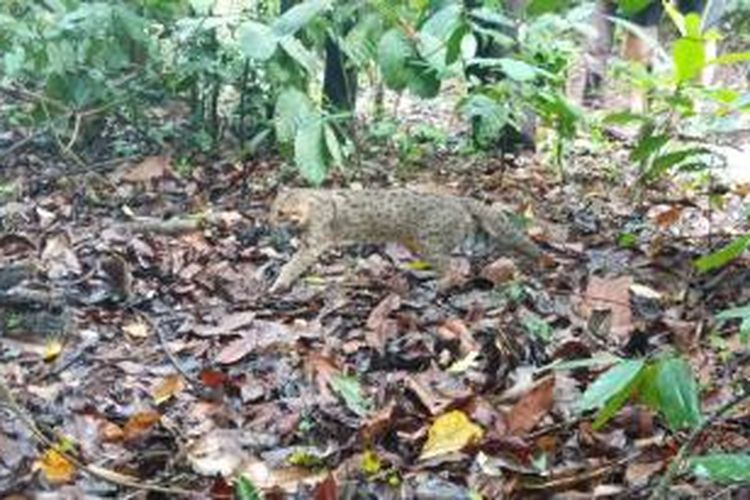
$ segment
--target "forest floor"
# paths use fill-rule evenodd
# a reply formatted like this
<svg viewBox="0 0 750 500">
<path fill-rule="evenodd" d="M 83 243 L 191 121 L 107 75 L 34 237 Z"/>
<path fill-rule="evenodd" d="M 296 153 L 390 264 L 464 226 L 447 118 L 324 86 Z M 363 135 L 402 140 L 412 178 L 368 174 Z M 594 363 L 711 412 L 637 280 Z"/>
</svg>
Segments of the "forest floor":
<svg viewBox="0 0 750 500">
<path fill-rule="evenodd" d="M 636 184 L 625 143 L 580 141 L 566 164 L 564 180 L 542 152 L 507 161 L 492 155 L 468 156 L 449 148 L 452 139 L 419 143 L 416 127 L 454 122 L 432 110 L 407 112 L 405 152 L 387 142 L 367 156 L 362 168 L 337 175 L 367 186 L 399 185 L 468 195 L 502 204 L 531 219 L 529 233 L 554 261 L 544 268 L 517 267 L 504 258 L 474 263 L 473 280 L 446 293 L 438 293 L 434 274 L 418 265 L 418 258 L 398 245 L 362 246 L 331 252 L 287 294 L 270 296 L 266 287 L 294 251 L 289 234 L 268 226 L 268 205 L 280 184 L 280 160 L 194 162 L 190 169 L 177 168 L 167 156 L 152 156 L 107 171 L 70 173 L 44 153 L 19 152 L 3 173 L 15 183 L 3 193 L 0 289 L 4 297 L 33 297 L 39 307 L 24 311 L 5 303 L 0 338 L 0 376 L 41 428 L 66 436 L 63 447 L 86 463 L 152 483 L 194 491 L 196 496 L 230 497 L 232 488 L 227 478 L 243 473 L 257 488 L 303 498 L 396 498 L 549 497 L 555 494 L 638 498 L 650 494 L 685 437 L 668 430 L 661 417 L 642 405 L 630 403 L 600 430 L 578 408 L 582 393 L 613 359 L 673 350 L 686 357 L 698 381 L 705 416 L 732 398 L 736 383 L 750 376 L 746 353 L 735 324 L 717 327 L 716 313 L 750 301 L 750 275 L 745 257 L 713 273 L 697 274 L 692 261 L 746 232 L 747 184 L 729 183 L 711 196 L 696 194 L 686 184 L 668 180 L 649 188 Z M 47 498 L 125 496 L 128 488 L 81 471 L 37 442 L 21 420 L 0 409 L 0 492 Z M 748 408 L 706 430 L 692 452 L 749 450 Z M 720 489 L 687 475 L 674 480 L 678 494 L 706 498 Z M 587 358 L 578 368 L 560 363 Z"/>
</svg>

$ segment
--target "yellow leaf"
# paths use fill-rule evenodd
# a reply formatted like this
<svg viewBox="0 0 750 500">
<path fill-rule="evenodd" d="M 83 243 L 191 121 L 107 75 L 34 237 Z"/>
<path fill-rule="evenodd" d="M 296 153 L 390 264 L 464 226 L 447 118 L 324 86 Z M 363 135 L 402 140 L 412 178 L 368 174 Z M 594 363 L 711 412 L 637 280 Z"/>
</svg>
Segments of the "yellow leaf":
<svg viewBox="0 0 750 500">
<path fill-rule="evenodd" d="M 76 470 L 74 465 L 67 460 L 63 455 L 54 449 L 48 449 L 41 458 L 35 464 L 43 473 L 47 481 L 53 484 L 69 483 L 73 478 Z"/>
<path fill-rule="evenodd" d="M 43 354 L 43 360 L 47 362 L 53 361 L 62 351 L 63 345 L 60 341 L 55 339 L 56 340 L 50 340 L 45 343 Z"/>
<path fill-rule="evenodd" d="M 406 264 L 405 268 L 416 271 L 426 270 L 433 269 L 428 262 L 421 260 L 415 260 Z"/>
<path fill-rule="evenodd" d="M 174 374 L 166 377 L 160 381 L 152 391 L 151 394 L 156 404 L 160 404 L 172 398 L 176 394 L 185 389 L 185 381 L 181 375 Z"/>
<path fill-rule="evenodd" d="M 453 410 L 437 418 L 431 427 L 428 432 L 428 438 L 422 450 L 420 457 L 422 460 L 458 451 L 482 438 L 483 434 L 483 430 L 479 426 L 475 424 L 462 412 L 458 410 Z"/>
<path fill-rule="evenodd" d="M 379 473 L 382 467 L 382 464 L 379 457 L 375 452 L 371 450 L 367 450 L 362 454 L 361 470 L 366 474 L 371 476 Z"/>
<path fill-rule="evenodd" d="M 123 326 L 123 330 L 125 334 L 133 338 L 142 339 L 148 337 L 149 333 L 148 327 L 145 322 L 135 321 Z"/>
</svg>

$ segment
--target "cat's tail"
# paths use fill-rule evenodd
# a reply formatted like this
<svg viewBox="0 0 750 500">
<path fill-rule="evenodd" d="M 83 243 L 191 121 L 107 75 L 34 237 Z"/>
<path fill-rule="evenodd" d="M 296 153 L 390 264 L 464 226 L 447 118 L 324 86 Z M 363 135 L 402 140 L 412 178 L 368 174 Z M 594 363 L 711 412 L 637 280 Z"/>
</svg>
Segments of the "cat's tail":
<svg viewBox="0 0 750 500">
<path fill-rule="evenodd" d="M 519 224 L 513 221 L 510 215 L 476 200 L 470 199 L 467 202 L 467 208 L 473 217 L 477 219 L 481 228 L 493 238 L 502 250 L 508 250 L 514 252 L 528 262 L 536 262 L 542 257 L 543 253 L 539 246 L 528 238 Z"/>
</svg>

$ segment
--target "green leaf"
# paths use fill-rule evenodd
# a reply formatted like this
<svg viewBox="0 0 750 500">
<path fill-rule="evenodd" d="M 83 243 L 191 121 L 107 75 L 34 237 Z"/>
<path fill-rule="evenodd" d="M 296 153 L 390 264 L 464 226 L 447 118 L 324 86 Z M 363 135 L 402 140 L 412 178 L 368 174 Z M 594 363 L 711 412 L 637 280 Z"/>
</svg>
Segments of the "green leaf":
<svg viewBox="0 0 750 500">
<path fill-rule="evenodd" d="M 333 165 L 339 167 L 343 166 L 344 162 L 343 154 L 341 148 L 338 138 L 332 127 L 327 124 L 324 127 L 325 141 L 327 149 L 332 161 Z"/>
<path fill-rule="evenodd" d="M 609 114 L 603 118 L 602 123 L 606 125 L 625 125 L 636 122 L 640 123 L 652 121 L 650 117 L 639 113 L 635 113 L 631 111 L 622 111 Z"/>
<path fill-rule="evenodd" d="M 282 40 L 280 44 L 283 50 L 295 61 L 301 66 L 303 67 L 310 77 L 316 77 L 319 73 L 322 67 L 322 64 L 317 55 L 310 51 L 297 39 L 293 37 L 287 37 Z"/>
<path fill-rule="evenodd" d="M 532 80 L 538 76 L 539 72 L 537 68 L 520 60 L 507 58 L 500 58 L 498 61 L 502 70 L 510 79 L 521 82 Z"/>
<path fill-rule="evenodd" d="M 472 94 L 462 102 L 459 106 L 460 111 L 464 119 L 475 124 L 475 138 L 481 145 L 485 145 L 496 138 L 504 127 L 512 123 L 510 113 L 507 107 L 500 104 L 490 97 L 483 94 Z"/>
<path fill-rule="evenodd" d="M 750 52 L 735 52 L 733 53 L 729 53 L 723 54 L 707 62 L 706 65 L 717 64 L 733 64 L 750 61 Z"/>
<path fill-rule="evenodd" d="M 525 10 L 528 15 L 532 17 L 540 16 L 547 13 L 559 11 L 569 5 L 569 0 L 530 0 Z"/>
<path fill-rule="evenodd" d="M 694 12 L 689 12 L 685 17 L 685 36 L 690 38 L 697 39 L 702 39 L 701 28 L 701 19 L 700 15 Z"/>
<path fill-rule="evenodd" d="M 400 30 L 394 28 L 385 33 L 378 44 L 378 62 L 385 84 L 390 88 L 396 90 L 403 90 L 408 84 L 411 73 L 407 68 L 407 62 L 409 58 L 416 55 L 415 49 Z"/>
<path fill-rule="evenodd" d="M 424 99 L 428 99 L 434 97 L 439 93 L 441 82 L 436 70 L 423 64 L 408 63 L 407 68 L 410 74 L 408 82 L 408 88 L 414 94 Z"/>
<path fill-rule="evenodd" d="M 462 18 L 463 6 L 459 3 L 452 3 L 441 9 L 436 12 L 425 21 L 420 30 L 421 33 L 427 33 L 432 35 L 444 42 L 448 40 L 452 35 L 462 24 Z"/>
<path fill-rule="evenodd" d="M 725 310 L 715 315 L 719 327 L 725 322 L 734 319 L 740 319 L 741 321 L 739 329 L 740 339 L 743 344 L 747 344 L 750 340 L 750 306 L 744 306 Z"/>
<path fill-rule="evenodd" d="M 582 411 L 603 407 L 611 399 L 621 395 L 623 393 L 629 395 L 634 383 L 637 379 L 644 367 L 645 363 L 643 360 L 625 360 L 615 365 L 601 375 L 588 388 L 583 395 L 580 405 Z"/>
<path fill-rule="evenodd" d="M 295 162 L 304 178 L 311 184 L 318 187 L 325 179 L 327 172 L 324 153 L 324 146 L 323 129 L 321 120 L 313 118 L 309 120 L 298 129 L 295 137 L 294 150 Z"/>
<path fill-rule="evenodd" d="M 702 422 L 699 400 L 697 383 L 689 366 L 686 361 L 678 357 L 670 357 L 662 360 L 657 364 L 658 370 L 655 382 L 659 401 L 659 411 L 664 414 L 670 429 L 676 430 L 688 427 L 693 428 Z"/>
<path fill-rule="evenodd" d="M 261 500 L 262 498 L 261 494 L 257 487 L 244 475 L 241 475 L 236 478 L 234 486 L 234 495 L 236 500 Z"/>
<path fill-rule="evenodd" d="M 729 484 L 734 483 L 750 483 L 750 455 L 744 454 L 710 454 L 712 455 L 690 457 L 688 463 L 693 472 L 696 476 L 706 478 L 719 483 Z"/>
<path fill-rule="evenodd" d="M 215 2 L 214 0 L 190 0 L 190 4 L 193 9 L 197 15 L 201 16 L 205 16 L 209 14 Z"/>
<path fill-rule="evenodd" d="M 278 38 L 290 36 L 295 34 L 299 30 L 305 26 L 331 4 L 330 0 L 307 0 L 297 4 L 279 16 L 273 23 L 271 28 L 274 35 Z"/>
<path fill-rule="evenodd" d="M 618 4 L 620 8 L 626 16 L 631 16 L 641 11 L 646 7 L 650 5 L 653 0 L 619 0 Z"/>
<path fill-rule="evenodd" d="M 691 157 L 712 153 L 709 149 L 702 147 L 696 147 L 694 148 L 688 148 L 663 154 L 655 158 L 647 172 L 644 175 L 645 180 L 650 181 L 658 178 L 667 171 L 673 167 L 684 162 Z"/>
<path fill-rule="evenodd" d="M 279 143 L 284 144 L 292 143 L 295 139 L 298 130 L 303 123 L 316 116 L 316 113 L 311 102 L 306 94 L 295 88 L 291 87 L 281 93 L 277 99 L 275 110 L 275 116 L 276 136 Z"/>
<path fill-rule="evenodd" d="M 274 35 L 269 27 L 261 23 L 253 21 L 245 21 L 239 28 L 239 37 L 240 47 L 243 53 L 249 58 L 264 61 L 269 59 L 275 52 L 278 42 L 278 38 Z"/>
<path fill-rule="evenodd" d="M 631 153 L 630 156 L 631 161 L 638 162 L 642 162 L 644 161 L 657 152 L 669 142 L 670 136 L 666 134 L 661 134 L 659 135 L 648 135 L 640 139 Z"/>
<path fill-rule="evenodd" d="M 750 233 L 736 239 L 732 242 L 717 251 L 693 261 L 695 266 L 699 272 L 707 272 L 722 267 L 740 256 L 750 245 Z"/>
<path fill-rule="evenodd" d="M 365 416 L 369 408 L 369 402 L 362 395 L 362 390 L 359 381 L 354 377 L 350 377 L 339 375 L 331 379 L 330 384 L 333 390 L 342 397 L 347 407 L 358 416 Z"/>
<path fill-rule="evenodd" d="M 693 80 L 698 77 L 705 66 L 705 49 L 703 41 L 699 39 L 685 37 L 678 40 L 674 43 L 672 56 L 675 67 L 676 78 L 678 82 L 684 82 Z"/>
</svg>

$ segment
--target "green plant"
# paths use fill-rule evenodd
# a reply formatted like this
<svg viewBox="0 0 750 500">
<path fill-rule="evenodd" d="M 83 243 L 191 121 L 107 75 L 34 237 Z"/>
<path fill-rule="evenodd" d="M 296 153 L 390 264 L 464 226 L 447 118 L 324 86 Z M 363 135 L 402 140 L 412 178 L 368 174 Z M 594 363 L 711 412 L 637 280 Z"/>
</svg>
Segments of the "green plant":
<svg viewBox="0 0 750 500">
<path fill-rule="evenodd" d="M 627 401 L 634 400 L 647 405 L 664 416 L 669 427 L 673 430 L 696 427 L 702 420 L 697 383 L 687 362 L 681 358 L 673 356 L 664 356 L 651 360 L 622 360 L 614 365 L 597 378 L 588 388 L 584 394 L 580 406 L 582 411 L 598 409 L 593 426 L 599 428 L 612 418 Z"/>
</svg>

